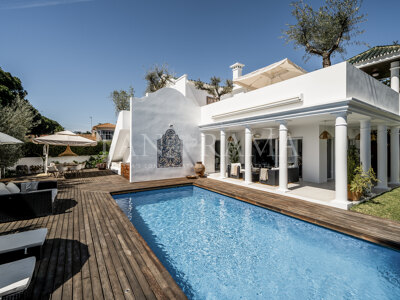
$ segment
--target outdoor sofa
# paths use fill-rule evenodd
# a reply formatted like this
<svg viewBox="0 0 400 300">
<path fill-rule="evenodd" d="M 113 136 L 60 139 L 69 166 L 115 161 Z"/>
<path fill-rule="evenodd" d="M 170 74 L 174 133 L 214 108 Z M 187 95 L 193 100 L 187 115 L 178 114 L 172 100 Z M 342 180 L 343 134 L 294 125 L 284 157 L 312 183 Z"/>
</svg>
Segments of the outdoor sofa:
<svg viewBox="0 0 400 300">
<path fill-rule="evenodd" d="M 19 192 L 15 191 L 11 193 L 4 194 L 0 194 L 0 222 L 7 222 L 45 216 L 53 213 L 53 205 L 57 195 L 57 181 L 37 181 L 39 182 L 15 183 L 19 190 Z M 26 187 L 33 187 L 33 190 Z"/>
<path fill-rule="evenodd" d="M 267 169 L 267 179 L 263 179 L 261 175 L 260 176 L 259 182 L 265 184 L 274 186 L 278 186 L 279 184 L 279 168 L 274 168 L 270 169 Z M 288 182 L 291 183 L 298 182 L 299 180 L 299 168 L 297 167 L 288 167 Z M 260 175 L 261 173 L 263 171 L 260 171 Z"/>
<path fill-rule="evenodd" d="M 245 175 L 245 170 L 243 165 L 238 166 L 238 171 L 236 176 L 232 174 L 232 170 L 231 172 L 232 167 L 230 163 L 227 167 L 228 176 L 229 178 L 244 179 Z M 259 174 L 260 168 L 254 167 L 252 165 L 251 170 L 252 182 L 256 182 L 259 181 Z"/>
</svg>

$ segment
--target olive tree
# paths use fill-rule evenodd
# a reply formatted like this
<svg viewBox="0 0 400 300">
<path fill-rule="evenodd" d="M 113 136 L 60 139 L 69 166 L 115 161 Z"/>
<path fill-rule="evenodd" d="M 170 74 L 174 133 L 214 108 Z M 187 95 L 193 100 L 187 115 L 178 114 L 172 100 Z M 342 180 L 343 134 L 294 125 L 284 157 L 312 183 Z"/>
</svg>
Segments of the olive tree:
<svg viewBox="0 0 400 300">
<path fill-rule="evenodd" d="M 197 89 L 205 90 L 206 91 L 211 95 L 218 101 L 219 101 L 222 96 L 231 92 L 232 92 L 233 87 L 233 83 L 230 79 L 225 81 L 225 85 L 220 86 L 221 80 L 221 79 L 217 77 L 213 76 L 208 84 L 201 81 L 200 80 L 200 79 L 195 82 L 195 85 Z"/>
<path fill-rule="evenodd" d="M 345 53 L 345 46 L 351 43 L 351 39 L 363 33 L 359 28 L 359 24 L 364 22 L 366 19 L 364 14 L 360 13 L 360 7 L 363 0 L 325 0 L 325 5 L 321 6 L 319 9 L 315 10 L 309 5 L 300 0 L 292 3 L 291 6 L 293 7 L 292 14 L 296 19 L 297 23 L 293 25 L 287 24 L 288 28 L 284 33 L 287 42 L 294 42 L 295 48 L 304 47 L 306 52 L 306 57 L 313 55 L 321 56 L 323 61 L 323 68 L 327 67 L 331 65 L 331 57 L 336 53 Z M 355 45 L 361 42 L 354 41 Z"/>
<path fill-rule="evenodd" d="M 163 65 L 165 66 L 155 66 L 147 71 L 146 76 L 145 74 L 145 79 L 147 83 L 146 91 L 147 93 L 151 93 L 156 91 L 164 87 L 170 82 L 172 81 L 173 77 L 173 76 L 168 69 L 167 66 Z"/>
<path fill-rule="evenodd" d="M 110 98 L 113 102 L 115 110 L 116 116 L 121 111 L 130 109 L 130 98 L 134 96 L 134 90 L 132 86 L 131 85 L 128 91 L 122 90 L 119 91 L 115 90 L 110 94 Z"/>
<path fill-rule="evenodd" d="M 0 131 L 16 138 L 24 142 L 25 137 L 36 124 L 34 121 L 36 114 L 29 102 L 16 96 L 15 100 L 10 104 L 6 106 L 0 106 Z M 22 150 L 21 145 L 0 145 L 0 170 L 4 170 L 5 168 L 13 166 L 24 154 Z"/>
</svg>

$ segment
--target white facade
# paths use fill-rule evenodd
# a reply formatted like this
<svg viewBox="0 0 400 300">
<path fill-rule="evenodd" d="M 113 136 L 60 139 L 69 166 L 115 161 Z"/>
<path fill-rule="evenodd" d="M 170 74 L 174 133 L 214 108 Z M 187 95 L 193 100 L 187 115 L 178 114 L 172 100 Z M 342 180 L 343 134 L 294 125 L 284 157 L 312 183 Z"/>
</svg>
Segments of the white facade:
<svg viewBox="0 0 400 300">
<path fill-rule="evenodd" d="M 140 99 L 133 99 L 129 118 L 126 111 L 119 117 L 115 135 L 110 152 L 110 161 L 120 161 L 131 162 L 131 182 L 181 177 L 193 173 L 193 166 L 196 161 L 203 161 L 208 173 L 218 172 L 215 168 L 219 161 L 219 173 L 222 178 L 226 177 L 226 170 L 230 162 L 227 153 L 227 139 L 234 137 L 241 142 L 241 152 L 240 161 L 244 166 L 244 179 L 247 184 L 251 184 L 251 171 L 253 144 L 257 140 L 267 139 L 275 157 L 275 167 L 284 171 L 279 174 L 279 190 L 284 191 L 288 189 L 287 165 L 302 166 L 302 181 L 314 183 L 324 183 L 331 179 L 335 181 L 337 207 L 347 207 L 347 148 L 349 143 L 356 144 L 360 149 L 361 160 L 364 167 L 371 165 L 371 131 L 378 131 L 378 155 L 377 164 L 378 176 L 381 180 L 379 187 L 386 188 L 388 182 L 399 183 L 399 145 L 398 127 L 400 126 L 399 95 L 398 91 L 383 84 L 347 62 L 343 62 L 333 66 L 308 73 L 252 90 L 236 85 L 233 93 L 224 97 L 221 101 L 206 105 L 206 92 L 195 89 L 194 85 L 185 74 L 168 87 Z M 178 168 L 157 168 L 157 141 L 171 124 L 184 143 L 184 165 Z M 397 173 L 387 177 L 387 156 L 382 149 L 387 149 L 387 128 L 394 128 L 391 137 L 391 172 Z M 242 64 L 237 63 L 232 66 L 235 83 L 240 85 Z M 123 143 L 118 135 L 130 129 L 130 140 L 125 135 Z M 320 139 L 321 131 L 328 131 L 332 139 Z M 226 155 L 216 155 L 216 142 L 220 144 L 220 151 Z M 298 149 L 301 143 L 301 158 L 290 149 Z M 130 125 L 118 126 L 128 120 Z M 394 85 L 397 89 L 396 79 L 397 72 L 394 76 Z"/>
</svg>

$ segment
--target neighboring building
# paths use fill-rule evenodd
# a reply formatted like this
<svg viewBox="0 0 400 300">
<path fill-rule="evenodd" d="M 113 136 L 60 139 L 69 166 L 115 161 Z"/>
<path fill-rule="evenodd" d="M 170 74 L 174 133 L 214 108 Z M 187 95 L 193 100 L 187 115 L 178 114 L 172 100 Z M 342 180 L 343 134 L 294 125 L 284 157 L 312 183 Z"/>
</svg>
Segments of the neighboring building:
<svg viewBox="0 0 400 300">
<path fill-rule="evenodd" d="M 101 141 L 99 140 L 106 141 L 111 141 L 113 138 L 116 125 L 109 123 L 103 123 L 92 127 L 92 135 L 96 136 L 97 141 Z"/>
<path fill-rule="evenodd" d="M 242 76 L 243 65 L 238 63 L 231 66 L 235 87 L 232 93 L 217 102 L 207 104 L 207 93 L 197 90 L 185 74 L 166 87 L 143 98 L 132 98 L 132 110 L 121 112 L 118 119 L 115 135 L 110 150 L 109 165 L 119 171 L 121 162 L 128 165 L 131 182 L 181 177 L 193 173 L 193 165 L 199 160 L 205 164 L 207 173 L 218 173 L 222 179 L 227 176 L 228 156 L 227 143 L 231 140 L 239 140 L 241 144 L 240 161 L 244 167 L 243 175 L 246 183 L 252 183 L 252 166 L 259 165 L 279 171 L 279 192 L 288 191 L 291 168 L 298 168 L 303 183 L 323 188 L 327 182 L 334 182 L 335 198 L 328 204 L 346 209 L 349 204 L 347 200 L 347 145 L 355 145 L 360 151 L 360 157 L 364 170 L 372 165 L 377 172 L 379 189 L 387 190 L 390 184 L 399 185 L 399 129 L 400 125 L 399 96 L 399 76 L 400 46 L 383 46 L 373 48 L 345 62 L 308 73 L 287 59 L 278 62 Z M 376 79 L 387 78 L 391 81 L 391 88 Z"/>
<path fill-rule="evenodd" d="M 85 138 L 95 141 L 97 141 L 96 135 L 91 133 L 75 133 L 78 135 Z"/>
</svg>

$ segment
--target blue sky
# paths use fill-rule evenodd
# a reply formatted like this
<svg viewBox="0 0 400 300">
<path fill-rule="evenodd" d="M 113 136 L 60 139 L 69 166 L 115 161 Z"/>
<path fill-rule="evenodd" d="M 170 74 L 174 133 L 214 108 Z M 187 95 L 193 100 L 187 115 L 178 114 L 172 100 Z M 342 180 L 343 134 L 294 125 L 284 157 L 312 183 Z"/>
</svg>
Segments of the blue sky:
<svg viewBox="0 0 400 300">
<path fill-rule="evenodd" d="M 90 130 L 90 115 L 94 123 L 115 122 L 116 118 L 109 95 L 114 89 L 127 89 L 131 84 L 135 89 L 135 96 L 142 97 L 145 89 L 145 71 L 155 64 L 167 64 L 176 75 L 188 74 L 189 78 L 207 80 L 214 75 L 227 79 L 232 77 L 229 65 L 237 61 L 245 64 L 244 74 L 287 57 L 310 72 L 321 67 L 321 59 L 313 58 L 306 62 L 302 59 L 304 52 L 286 44 L 281 35 L 286 23 L 295 23 L 290 12 L 289 1 L 250 1 L 218 1 L 162 0 L 158 1 L 100 0 L 0 0 L 0 24 L 2 40 L 0 48 L 0 66 L 14 75 L 20 77 L 31 102 L 42 114 L 56 120 L 69 130 Z M 366 32 L 359 38 L 371 45 L 390 44 L 395 40 L 400 40 L 398 21 L 400 0 L 365 0 L 361 11 L 368 14 L 368 20 L 363 26 Z M 368 49 L 365 46 L 350 46 L 346 58 Z M 324 2 L 309 0 L 315 7 Z M 333 58 L 334 63 L 342 61 L 342 56 Z"/>
</svg>

